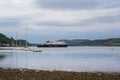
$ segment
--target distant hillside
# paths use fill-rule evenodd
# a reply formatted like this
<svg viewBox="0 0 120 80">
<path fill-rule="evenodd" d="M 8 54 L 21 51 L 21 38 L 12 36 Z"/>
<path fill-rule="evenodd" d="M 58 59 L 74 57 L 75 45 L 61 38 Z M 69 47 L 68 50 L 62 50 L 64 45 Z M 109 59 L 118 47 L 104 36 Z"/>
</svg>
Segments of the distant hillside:
<svg viewBox="0 0 120 80">
<path fill-rule="evenodd" d="M 79 39 L 67 40 L 68 39 L 61 40 L 57 40 L 60 41 L 64 41 L 70 46 L 120 46 L 120 38 L 113 38 L 109 39 L 101 39 L 95 40 L 83 39 Z M 5 35 L 1 33 L 0 34 L 0 47 L 7 46 L 16 46 L 16 40 L 11 37 L 12 38 L 10 38 Z M 26 44 L 26 40 L 17 40 L 18 47 L 19 46 L 25 46 Z M 30 45 L 34 45 L 28 42 L 27 43 L 30 47 Z"/>
<path fill-rule="evenodd" d="M 70 46 L 120 46 L 120 38 L 112 38 L 110 39 L 103 39 L 95 40 L 81 39 L 68 40 L 64 39 L 66 40 L 57 40 L 60 41 L 64 41 Z"/>
<path fill-rule="evenodd" d="M 26 46 L 26 40 L 18 39 L 20 40 L 17 40 L 18 47 L 19 46 Z M 28 42 L 27 43 L 28 45 L 32 45 Z"/>
<path fill-rule="evenodd" d="M 0 34 L 0 46 L 10 44 L 10 39 L 5 35 L 1 33 Z"/>
<path fill-rule="evenodd" d="M 10 38 L 5 35 L 1 33 L 0 34 L 0 45 L 1 47 L 6 46 L 16 46 L 16 40 L 11 37 L 12 38 Z M 19 46 L 25 46 L 26 44 L 26 40 L 17 40 L 18 47 Z M 28 46 L 30 43 L 27 42 Z"/>
</svg>

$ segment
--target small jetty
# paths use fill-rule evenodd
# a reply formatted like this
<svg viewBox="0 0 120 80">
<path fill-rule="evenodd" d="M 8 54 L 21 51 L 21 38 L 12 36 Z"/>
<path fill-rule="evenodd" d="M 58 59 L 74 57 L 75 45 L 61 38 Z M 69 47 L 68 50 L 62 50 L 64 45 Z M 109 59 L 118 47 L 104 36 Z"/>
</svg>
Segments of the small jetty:
<svg viewBox="0 0 120 80">
<path fill-rule="evenodd" d="M 13 48 L 11 47 L 0 47 L 0 50 L 13 50 Z"/>
<path fill-rule="evenodd" d="M 42 50 L 39 50 L 41 49 L 34 47 L 36 48 L 32 47 L 33 48 L 25 47 L 0 47 L 0 50 L 16 50 L 27 51 L 38 52 L 42 52 Z"/>
</svg>

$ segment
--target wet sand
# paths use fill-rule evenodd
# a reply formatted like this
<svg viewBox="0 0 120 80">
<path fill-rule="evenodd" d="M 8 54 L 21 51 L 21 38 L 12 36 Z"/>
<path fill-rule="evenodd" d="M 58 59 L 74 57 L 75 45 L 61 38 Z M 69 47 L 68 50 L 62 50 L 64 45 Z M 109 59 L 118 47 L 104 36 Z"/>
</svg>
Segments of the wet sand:
<svg viewBox="0 0 120 80">
<path fill-rule="evenodd" d="M 120 73 L 103 72 L 77 72 L 61 71 L 45 71 L 39 70 L 23 69 L 10 69 L 0 68 L 0 80 L 120 80 Z"/>
</svg>

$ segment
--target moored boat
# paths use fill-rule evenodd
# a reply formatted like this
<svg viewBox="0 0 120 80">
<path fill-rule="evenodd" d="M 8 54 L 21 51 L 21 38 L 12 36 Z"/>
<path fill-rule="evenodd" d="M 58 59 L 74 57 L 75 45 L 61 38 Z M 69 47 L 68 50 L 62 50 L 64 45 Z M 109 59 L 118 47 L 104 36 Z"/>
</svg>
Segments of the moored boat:
<svg viewBox="0 0 120 80">
<path fill-rule="evenodd" d="M 37 45 L 37 47 L 67 47 L 68 46 L 67 43 L 66 43 L 63 41 L 57 41 L 53 42 L 47 41 L 45 43 Z"/>
</svg>

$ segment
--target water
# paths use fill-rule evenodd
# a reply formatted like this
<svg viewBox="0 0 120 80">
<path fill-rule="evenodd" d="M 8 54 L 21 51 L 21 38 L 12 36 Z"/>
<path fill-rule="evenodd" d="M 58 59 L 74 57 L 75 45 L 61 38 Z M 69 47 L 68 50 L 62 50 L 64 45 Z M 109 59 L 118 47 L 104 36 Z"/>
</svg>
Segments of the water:
<svg viewBox="0 0 120 80">
<path fill-rule="evenodd" d="M 34 69 L 45 70 L 58 70 L 75 71 L 89 71 L 112 72 L 120 72 L 120 47 L 69 47 L 65 48 L 39 48 L 43 51 L 41 52 L 35 52 L 19 50 L 18 51 L 14 50 L 0 50 L 0 65 L 1 67 L 24 68 Z"/>
</svg>

